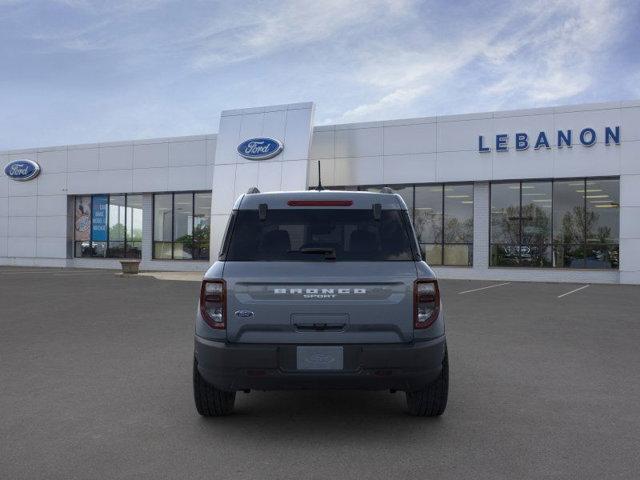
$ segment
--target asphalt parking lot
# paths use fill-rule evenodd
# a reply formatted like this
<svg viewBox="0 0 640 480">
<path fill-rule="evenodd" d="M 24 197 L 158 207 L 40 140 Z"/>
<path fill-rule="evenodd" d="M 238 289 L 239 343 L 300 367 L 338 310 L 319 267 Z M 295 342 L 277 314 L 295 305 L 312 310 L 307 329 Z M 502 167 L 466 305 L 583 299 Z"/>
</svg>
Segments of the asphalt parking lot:
<svg viewBox="0 0 640 480">
<path fill-rule="evenodd" d="M 385 392 L 255 392 L 238 395 L 234 416 L 203 420 L 194 410 L 191 387 L 192 325 L 199 283 L 119 276 L 109 271 L 67 270 L 0 267 L 0 479 L 172 478 L 268 478 L 326 479 L 333 478 L 548 479 L 631 479 L 640 476 L 640 286 L 441 281 L 446 311 L 451 371 L 450 401 L 445 415 L 437 419 L 413 418 L 403 413 L 404 395 Z"/>
</svg>

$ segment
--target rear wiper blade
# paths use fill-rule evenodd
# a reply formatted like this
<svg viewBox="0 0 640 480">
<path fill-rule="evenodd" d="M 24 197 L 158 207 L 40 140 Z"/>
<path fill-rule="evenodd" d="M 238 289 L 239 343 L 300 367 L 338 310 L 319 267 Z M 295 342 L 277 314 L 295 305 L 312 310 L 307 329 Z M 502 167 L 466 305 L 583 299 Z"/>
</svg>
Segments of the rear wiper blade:
<svg viewBox="0 0 640 480">
<path fill-rule="evenodd" d="M 298 250 L 298 252 L 308 254 L 325 254 L 325 259 L 329 259 L 334 260 L 336 259 L 336 254 L 335 249 L 331 248 L 317 247 L 305 247 L 307 248 L 302 248 Z"/>
</svg>

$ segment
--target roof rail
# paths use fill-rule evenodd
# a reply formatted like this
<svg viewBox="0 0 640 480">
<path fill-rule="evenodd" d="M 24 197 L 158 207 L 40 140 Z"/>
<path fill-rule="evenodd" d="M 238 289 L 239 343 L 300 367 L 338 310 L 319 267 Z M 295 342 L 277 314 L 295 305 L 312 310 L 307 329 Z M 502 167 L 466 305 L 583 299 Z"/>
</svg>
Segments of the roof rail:
<svg viewBox="0 0 640 480">
<path fill-rule="evenodd" d="M 259 189 L 255 186 L 248 189 L 247 194 L 256 194 L 261 193 Z"/>
<path fill-rule="evenodd" d="M 380 191 L 380 193 L 387 194 L 395 194 L 396 192 L 391 188 L 387 186 L 384 186 Z"/>
</svg>

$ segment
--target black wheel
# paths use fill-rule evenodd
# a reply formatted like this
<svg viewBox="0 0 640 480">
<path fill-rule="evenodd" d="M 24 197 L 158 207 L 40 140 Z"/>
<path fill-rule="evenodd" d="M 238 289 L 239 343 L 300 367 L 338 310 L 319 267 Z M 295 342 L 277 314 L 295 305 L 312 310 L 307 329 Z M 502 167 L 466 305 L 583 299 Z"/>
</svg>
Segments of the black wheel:
<svg viewBox="0 0 640 480">
<path fill-rule="evenodd" d="M 230 414 L 233 410 L 235 399 L 235 392 L 229 392 L 220 390 L 205 381 L 199 373 L 196 360 L 194 358 L 193 369 L 193 380 L 194 396 L 196 408 L 199 414 L 203 416 L 222 416 Z"/>
<path fill-rule="evenodd" d="M 442 366 L 442 370 L 438 378 L 431 383 L 423 390 L 412 392 L 406 392 L 407 412 L 411 415 L 432 417 L 442 415 L 446 408 L 448 396 L 449 370 L 448 372 L 448 353 L 445 346 L 445 353 Z"/>
</svg>

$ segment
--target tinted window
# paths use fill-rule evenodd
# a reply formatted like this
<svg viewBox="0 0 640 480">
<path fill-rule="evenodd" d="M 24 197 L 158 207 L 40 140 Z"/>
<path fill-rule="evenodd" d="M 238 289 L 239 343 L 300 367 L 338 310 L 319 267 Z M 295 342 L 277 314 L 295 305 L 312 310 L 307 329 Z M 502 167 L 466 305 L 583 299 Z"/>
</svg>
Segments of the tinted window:
<svg viewBox="0 0 640 480">
<path fill-rule="evenodd" d="M 268 210 L 266 220 L 260 221 L 257 211 L 249 210 L 238 211 L 226 258 L 231 261 L 322 261 L 335 255 L 336 261 L 409 261 L 413 259 L 408 231 L 409 227 L 409 220 L 406 212 L 398 210 L 383 210 L 380 220 L 374 219 L 372 210 L 300 209 Z"/>
</svg>

